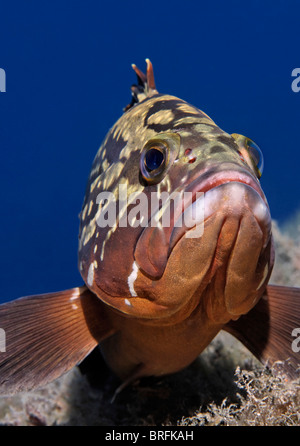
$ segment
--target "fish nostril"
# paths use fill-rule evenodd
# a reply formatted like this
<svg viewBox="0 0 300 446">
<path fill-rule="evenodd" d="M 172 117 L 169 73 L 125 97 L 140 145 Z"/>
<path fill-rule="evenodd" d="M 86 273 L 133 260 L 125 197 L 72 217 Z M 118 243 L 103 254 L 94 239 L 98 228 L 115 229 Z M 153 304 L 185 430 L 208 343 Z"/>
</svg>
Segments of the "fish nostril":
<svg viewBox="0 0 300 446">
<path fill-rule="evenodd" d="M 196 161 L 196 157 L 193 154 L 192 149 L 189 148 L 185 150 L 185 157 L 187 157 L 187 162 L 190 163 L 194 163 Z"/>
</svg>

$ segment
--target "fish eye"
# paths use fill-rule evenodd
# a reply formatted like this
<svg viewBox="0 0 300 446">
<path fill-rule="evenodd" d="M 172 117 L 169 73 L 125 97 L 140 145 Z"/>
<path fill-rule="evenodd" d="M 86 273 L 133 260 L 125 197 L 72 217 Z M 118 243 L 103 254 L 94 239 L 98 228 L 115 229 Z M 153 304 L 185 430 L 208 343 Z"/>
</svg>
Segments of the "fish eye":
<svg viewBox="0 0 300 446">
<path fill-rule="evenodd" d="M 169 154 L 168 145 L 164 142 L 153 141 L 155 142 L 150 142 L 144 149 L 141 156 L 140 167 L 143 179 L 149 184 L 153 184 L 157 183 L 161 180 L 165 170 L 168 159 L 168 152 Z"/>
<path fill-rule="evenodd" d="M 160 148 L 154 147 L 149 149 L 146 153 L 144 157 L 144 161 L 145 167 L 146 168 L 148 172 L 152 172 L 159 168 L 162 164 L 163 163 L 165 158 L 164 154 Z"/>
<path fill-rule="evenodd" d="M 258 145 L 252 140 L 242 135 L 236 134 L 235 133 L 231 135 L 235 140 L 239 148 L 239 153 L 242 160 L 252 168 L 255 172 L 257 177 L 261 178 L 263 170 L 264 164 L 264 160 L 262 152 Z"/>
<path fill-rule="evenodd" d="M 253 163 L 256 169 L 258 178 L 262 176 L 264 164 L 264 160 L 262 152 L 258 145 L 253 141 L 251 139 L 247 138 L 247 149 L 249 153 Z"/>
<path fill-rule="evenodd" d="M 161 181 L 168 171 L 177 157 L 179 152 L 180 142 L 180 136 L 175 133 L 161 133 L 149 140 L 142 149 L 140 161 L 140 172 L 141 178 L 146 185 L 151 185 L 159 183 Z"/>
</svg>

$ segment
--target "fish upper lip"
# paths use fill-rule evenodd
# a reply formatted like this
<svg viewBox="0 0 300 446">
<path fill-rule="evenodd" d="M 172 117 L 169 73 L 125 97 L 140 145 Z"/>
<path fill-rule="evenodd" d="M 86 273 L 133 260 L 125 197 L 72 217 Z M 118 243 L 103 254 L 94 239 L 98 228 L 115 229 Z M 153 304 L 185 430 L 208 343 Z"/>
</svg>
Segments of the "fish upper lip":
<svg viewBox="0 0 300 446">
<path fill-rule="evenodd" d="M 267 205 L 267 201 L 265 196 L 256 177 L 255 177 L 247 170 L 242 168 L 238 169 L 233 164 L 222 165 L 222 170 L 214 172 L 214 168 L 210 168 L 199 174 L 198 174 L 196 178 L 190 182 L 190 184 L 186 187 L 185 191 L 189 192 L 193 192 L 193 197 L 192 202 L 196 200 L 196 192 L 202 192 L 204 193 L 221 185 L 232 182 L 237 182 L 245 184 L 249 186 L 256 191 L 266 204 Z M 206 177 L 201 180 L 204 175 Z"/>
</svg>

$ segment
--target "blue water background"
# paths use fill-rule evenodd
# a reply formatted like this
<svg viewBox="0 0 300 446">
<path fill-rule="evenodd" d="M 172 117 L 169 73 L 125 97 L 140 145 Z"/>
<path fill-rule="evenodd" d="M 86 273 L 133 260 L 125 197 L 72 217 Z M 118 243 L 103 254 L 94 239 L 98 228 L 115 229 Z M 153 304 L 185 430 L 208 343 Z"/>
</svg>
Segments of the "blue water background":
<svg viewBox="0 0 300 446">
<path fill-rule="evenodd" d="M 203 109 L 226 131 L 248 135 L 262 148 L 265 158 L 265 168 L 262 181 L 274 218 L 282 222 L 300 207 L 299 181 L 300 151 L 300 93 L 294 93 L 291 88 L 293 68 L 300 67 L 299 1 L 188 1 L 111 2 L 95 1 L 22 1 L 0 2 L 0 67 L 6 71 L 6 93 L 0 93 L 0 143 L 1 153 L 0 176 L 1 209 L 0 232 L 0 301 L 10 300 L 19 296 L 68 288 L 82 283 L 77 267 L 78 214 L 81 208 L 87 178 L 93 158 L 108 129 L 122 113 L 122 109 L 130 100 L 130 85 L 136 81 L 130 64 L 134 62 L 141 68 L 145 68 L 145 56 L 153 61 L 158 92 L 173 94 Z"/>
</svg>

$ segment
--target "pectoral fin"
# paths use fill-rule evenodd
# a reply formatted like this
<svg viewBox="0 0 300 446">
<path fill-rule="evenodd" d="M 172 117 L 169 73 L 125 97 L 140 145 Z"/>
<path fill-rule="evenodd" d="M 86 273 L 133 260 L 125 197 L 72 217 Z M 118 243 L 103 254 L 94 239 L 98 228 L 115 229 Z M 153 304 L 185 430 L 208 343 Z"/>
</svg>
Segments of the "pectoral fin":
<svg viewBox="0 0 300 446">
<path fill-rule="evenodd" d="M 0 327 L 2 331 L 2 348 L 0 352 L 0 394 L 10 394 L 22 391 L 26 391 L 45 384 L 60 376 L 82 361 L 101 340 L 110 335 L 113 331 L 106 317 L 104 304 L 84 286 L 60 292 L 26 297 L 0 305 Z"/>
<path fill-rule="evenodd" d="M 241 316 L 238 320 L 229 322 L 223 329 L 236 337 L 262 362 L 271 365 L 276 361 L 286 361 L 282 366 L 285 373 L 292 379 L 300 376 L 300 348 L 297 348 L 297 343 L 295 337 L 295 333 L 300 333 L 300 289 L 290 287 L 269 285 L 265 293 L 257 304 L 250 312 L 245 315 Z"/>
</svg>

